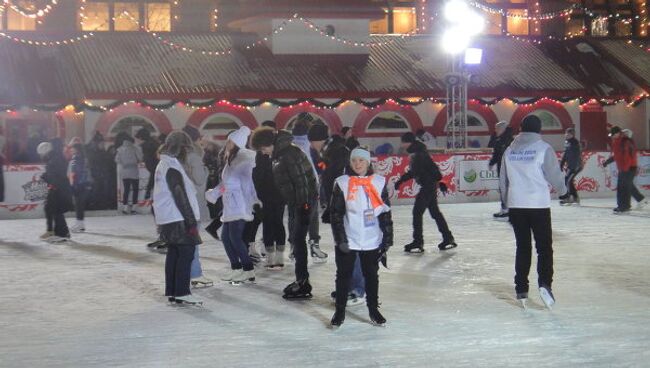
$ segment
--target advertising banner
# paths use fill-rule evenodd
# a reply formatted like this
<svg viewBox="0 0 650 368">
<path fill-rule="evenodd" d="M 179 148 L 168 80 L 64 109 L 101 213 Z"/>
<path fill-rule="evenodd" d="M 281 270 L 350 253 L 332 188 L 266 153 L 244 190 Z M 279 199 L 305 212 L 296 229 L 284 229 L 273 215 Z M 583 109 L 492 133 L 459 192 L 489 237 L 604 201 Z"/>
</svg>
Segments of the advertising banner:
<svg viewBox="0 0 650 368">
<path fill-rule="evenodd" d="M 464 160 L 459 162 L 459 179 L 460 183 L 459 190 L 462 191 L 498 190 L 499 186 L 499 178 L 495 165 L 494 170 L 490 170 L 488 165 L 489 161 L 485 160 L 480 160 L 468 161 Z"/>
</svg>

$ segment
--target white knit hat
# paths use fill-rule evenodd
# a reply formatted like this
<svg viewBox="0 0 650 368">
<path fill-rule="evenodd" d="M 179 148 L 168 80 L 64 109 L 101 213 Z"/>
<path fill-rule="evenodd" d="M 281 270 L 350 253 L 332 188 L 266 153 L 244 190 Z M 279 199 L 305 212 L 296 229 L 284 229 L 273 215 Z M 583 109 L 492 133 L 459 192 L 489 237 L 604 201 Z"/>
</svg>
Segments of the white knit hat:
<svg viewBox="0 0 650 368">
<path fill-rule="evenodd" d="M 228 140 L 231 140 L 237 146 L 240 148 L 245 148 L 248 140 L 248 138 L 251 132 L 249 128 L 247 126 L 243 126 L 238 129 L 238 130 L 233 132 L 228 136 Z"/>
<path fill-rule="evenodd" d="M 369 162 L 371 162 L 371 157 L 370 152 L 362 148 L 356 148 L 351 152 L 350 157 L 350 161 L 354 158 L 358 158 L 363 159 Z"/>
<path fill-rule="evenodd" d="M 622 132 L 624 134 L 629 138 L 632 138 L 633 137 L 633 133 L 632 130 L 628 129 L 623 129 Z"/>
</svg>

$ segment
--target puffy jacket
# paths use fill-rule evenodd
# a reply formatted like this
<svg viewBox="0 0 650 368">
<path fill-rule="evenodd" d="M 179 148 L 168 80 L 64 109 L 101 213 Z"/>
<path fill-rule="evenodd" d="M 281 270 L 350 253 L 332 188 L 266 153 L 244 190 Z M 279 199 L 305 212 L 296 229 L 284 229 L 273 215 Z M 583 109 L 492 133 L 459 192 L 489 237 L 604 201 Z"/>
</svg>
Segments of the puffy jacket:
<svg viewBox="0 0 650 368">
<path fill-rule="evenodd" d="M 323 159 L 325 166 L 325 168 L 322 174 L 321 184 L 323 188 L 324 202 L 329 204 L 334 187 L 334 183 L 337 178 L 345 173 L 345 169 L 349 163 L 350 149 L 345 145 L 345 141 L 342 137 L 335 135 L 325 149 L 323 155 Z"/>
<path fill-rule="evenodd" d="M 197 231 L 192 232 L 198 225 L 198 221 L 189 199 L 188 192 L 185 187 L 185 181 L 182 173 L 171 167 L 165 174 L 167 187 L 162 190 L 169 190 L 176 207 L 181 214 L 184 220 L 160 225 L 160 239 L 171 245 L 197 245 L 203 243 Z"/>
<path fill-rule="evenodd" d="M 274 162 L 273 171 L 274 181 L 277 187 L 285 201 L 290 207 L 297 207 L 309 204 L 316 200 L 318 196 L 317 184 L 313 168 L 307 156 L 301 149 L 292 143 L 293 137 L 289 132 L 280 130 L 277 135 L 275 143 L 273 156 Z"/>
<path fill-rule="evenodd" d="M 436 183 L 442 179 L 442 175 L 438 167 L 432 159 L 425 146 L 422 142 L 416 141 L 410 145 L 407 151 L 410 155 L 409 170 L 401 176 L 397 183 L 399 184 L 409 180 L 414 179 L 421 186 L 423 190 L 431 190 L 436 187 Z"/>
<path fill-rule="evenodd" d="M 493 153 L 489 165 L 491 166 L 496 164 L 499 171 L 503 155 L 506 150 L 510 145 L 512 143 L 513 139 L 512 129 L 509 127 L 507 127 L 503 134 L 499 136 L 495 135 L 488 145 L 489 148 L 493 148 Z"/>
<path fill-rule="evenodd" d="M 183 166 L 187 174 L 194 183 L 197 188 L 197 190 L 203 188 L 206 183 L 208 175 L 208 172 L 203 162 L 204 150 L 196 144 L 193 144 L 194 151 L 188 153 L 186 161 Z"/>
<path fill-rule="evenodd" d="M 143 159 L 142 149 L 128 140 L 124 140 L 121 146 L 117 150 L 115 161 L 119 166 L 120 170 L 119 171 L 121 179 L 139 179 L 139 174 L 138 165 Z"/>
<path fill-rule="evenodd" d="M 343 192 L 339 185 L 335 185 L 330 206 L 332 231 L 336 245 L 347 243 L 353 248 L 352 244 L 359 241 L 349 239 L 345 227 L 345 217 L 348 213 L 347 209 L 346 200 L 347 193 Z M 393 224 L 390 210 L 377 215 L 378 226 L 383 235 L 381 243 L 378 247 L 387 248 L 393 246 Z M 386 206 L 390 206 L 389 195 L 385 184 L 381 194 L 382 200 Z M 350 168 L 350 176 L 357 176 Z M 368 176 L 372 176 L 372 170 L 369 171 Z"/>
<path fill-rule="evenodd" d="M 565 150 L 561 160 L 560 167 L 563 168 L 566 166 L 567 170 L 576 171 L 582 169 L 581 149 L 580 142 L 576 138 L 572 138 L 565 141 Z"/>
<path fill-rule="evenodd" d="M 273 164 L 270 157 L 260 152 L 257 152 L 255 160 L 256 164 L 252 174 L 255 187 L 258 197 L 263 204 L 274 204 L 281 205 L 283 201 L 282 195 L 275 184 L 273 173 Z"/>
<path fill-rule="evenodd" d="M 220 175 L 222 171 L 223 167 L 221 164 L 221 160 L 219 156 L 219 151 L 206 150 L 203 159 L 203 163 L 207 171 L 206 188 L 213 188 L 219 184 L 220 180 Z"/>
</svg>

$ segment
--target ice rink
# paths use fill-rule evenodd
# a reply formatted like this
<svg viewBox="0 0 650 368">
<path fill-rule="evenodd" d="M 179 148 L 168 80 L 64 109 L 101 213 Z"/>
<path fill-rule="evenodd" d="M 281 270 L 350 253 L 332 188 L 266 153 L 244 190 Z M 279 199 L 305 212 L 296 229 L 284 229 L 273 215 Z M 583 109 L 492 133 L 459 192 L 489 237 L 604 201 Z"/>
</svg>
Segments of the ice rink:
<svg viewBox="0 0 650 368">
<path fill-rule="evenodd" d="M 425 218 L 426 253 L 406 256 L 401 247 L 411 239 L 410 206 L 394 206 L 395 246 L 389 253 L 389 270 L 380 270 L 381 311 L 389 322 L 385 328 L 370 326 L 365 306 L 349 307 L 345 324 L 336 332 L 327 328 L 334 309 L 329 295 L 333 288 L 335 267 L 332 257 L 325 265 L 309 265 L 315 297 L 310 301 L 284 301 L 280 290 L 294 278 L 291 262 L 282 272 L 257 269 L 257 284 L 235 286 L 216 281 L 227 266 L 223 245 L 210 239 L 201 248 L 204 273 L 216 282 L 214 287 L 194 291 L 205 303 L 203 308 L 169 305 L 162 295 L 164 255 L 149 252 L 144 245 L 154 239 L 153 219 L 147 215 L 87 218 L 87 234 L 74 234 L 71 244 L 50 245 L 37 238 L 44 230 L 44 220 L 0 221 L 0 367 L 448 367 L 650 367 L 650 208 L 619 217 L 611 214 L 615 199 L 584 200 L 583 207 L 553 207 L 556 306 L 552 312 L 544 309 L 536 289 L 535 262 L 531 271 L 531 299 L 528 311 L 519 307 L 513 295 L 514 239 L 509 224 L 491 219 L 498 206 L 494 203 L 445 205 L 441 207 L 460 247 L 443 254 L 434 246 L 441 239 L 431 218 Z M 330 228 L 321 224 L 322 248 L 334 257 Z"/>
</svg>

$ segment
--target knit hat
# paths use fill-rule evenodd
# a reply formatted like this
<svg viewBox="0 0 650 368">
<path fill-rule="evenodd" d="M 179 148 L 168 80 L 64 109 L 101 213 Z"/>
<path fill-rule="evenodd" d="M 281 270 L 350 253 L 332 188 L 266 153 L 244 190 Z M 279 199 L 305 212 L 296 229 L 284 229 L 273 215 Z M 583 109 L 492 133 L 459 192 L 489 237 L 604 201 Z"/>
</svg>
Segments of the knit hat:
<svg viewBox="0 0 650 368">
<path fill-rule="evenodd" d="M 541 121 L 538 116 L 532 115 L 527 115 L 523 120 L 521 126 L 522 132 L 541 133 L 541 125 L 542 125 Z"/>
<path fill-rule="evenodd" d="M 401 137 L 401 142 L 404 143 L 415 143 L 416 141 L 416 136 L 411 132 L 406 132 L 408 133 L 404 133 Z"/>
<path fill-rule="evenodd" d="M 365 149 L 361 148 L 356 148 L 351 152 L 350 157 L 350 161 L 354 158 L 358 158 L 363 159 L 369 162 L 371 162 L 371 157 L 370 152 Z"/>
<path fill-rule="evenodd" d="M 188 125 L 187 125 L 183 127 L 182 131 L 186 133 L 194 143 L 196 141 L 200 138 L 200 133 L 195 127 Z"/>
<path fill-rule="evenodd" d="M 313 141 L 324 141 L 328 139 L 328 129 L 326 125 L 318 123 L 319 124 L 314 124 L 309 130 L 308 135 L 308 139 L 310 142 Z"/>
<path fill-rule="evenodd" d="M 265 147 L 273 146 L 275 142 L 276 134 L 274 129 L 270 127 L 259 127 L 254 130 L 252 134 L 251 141 L 251 146 L 256 150 L 262 149 L 260 148 Z"/>
<path fill-rule="evenodd" d="M 632 138 L 633 136 L 633 132 L 629 129 L 624 129 L 623 128 L 622 133 L 625 135 L 629 138 Z"/>
<path fill-rule="evenodd" d="M 247 126 L 243 126 L 228 136 L 228 140 L 232 141 L 237 146 L 240 148 L 245 148 L 248 140 L 248 138 L 251 132 L 249 128 Z"/>
<path fill-rule="evenodd" d="M 135 137 L 141 140 L 146 140 L 150 138 L 150 132 L 149 130 L 145 128 L 141 128 L 136 132 Z"/>
</svg>

